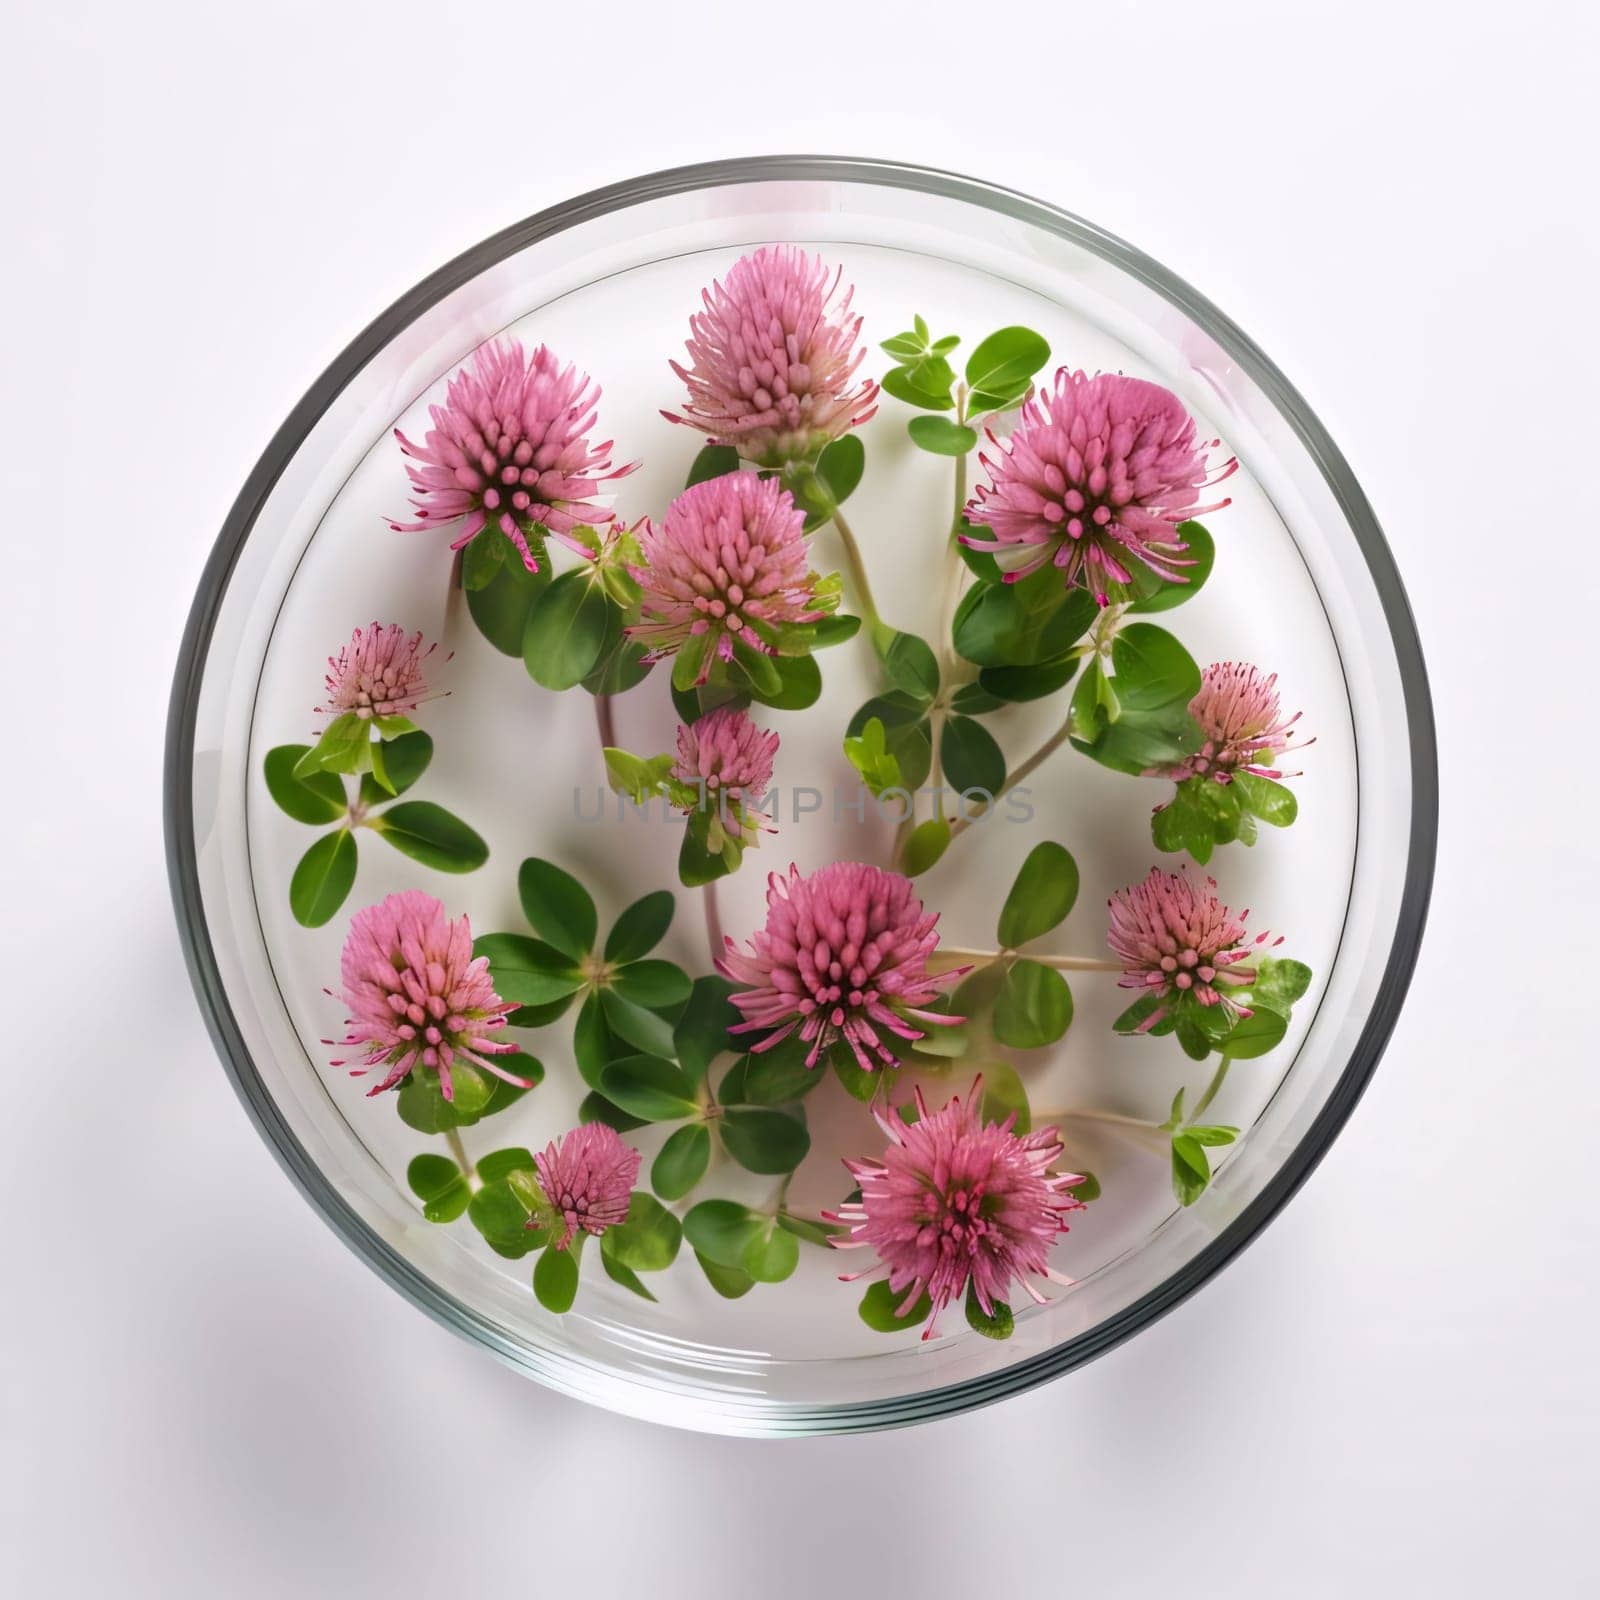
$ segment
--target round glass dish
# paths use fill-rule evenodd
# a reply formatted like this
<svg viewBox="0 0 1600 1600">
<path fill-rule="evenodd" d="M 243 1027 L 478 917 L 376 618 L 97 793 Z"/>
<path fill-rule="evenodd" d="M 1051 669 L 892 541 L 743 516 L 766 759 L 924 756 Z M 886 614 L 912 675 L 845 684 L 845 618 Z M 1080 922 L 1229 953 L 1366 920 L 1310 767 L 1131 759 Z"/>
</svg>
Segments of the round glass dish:
<svg viewBox="0 0 1600 1600">
<path fill-rule="evenodd" d="M 1425 668 L 1402 587 L 1369 505 L 1331 439 L 1282 375 L 1231 321 L 1152 260 L 1081 220 L 1020 195 L 937 171 L 833 158 L 782 156 L 676 169 L 589 194 L 511 227 L 452 261 L 377 318 L 317 381 L 271 442 L 233 507 L 205 571 L 181 648 L 170 713 L 166 775 L 167 847 L 177 914 L 198 995 L 235 1088 L 286 1171 L 349 1244 L 421 1308 L 552 1387 L 634 1415 L 733 1434 L 847 1431 L 912 1423 L 998 1399 L 1075 1367 L 1161 1315 L 1221 1267 L 1280 1207 L 1328 1147 L 1371 1075 L 1403 1000 L 1422 929 L 1435 857 L 1436 763 Z M 1322 885 L 1290 899 L 1285 865 L 1227 866 L 1261 910 L 1318 969 L 1282 1057 L 1233 1110 L 1245 1133 L 1197 1203 L 1148 1207 L 1099 1230 L 1075 1217 L 1071 1291 L 1019 1320 L 1008 1342 L 978 1338 L 953 1318 L 939 1341 L 861 1339 L 850 1298 L 842 1320 L 815 1291 L 719 1322 L 601 1294 L 560 1319 L 544 1313 L 516 1272 L 455 1230 L 425 1224 L 362 1094 L 331 1069 L 315 1039 L 340 1021 L 318 998 L 349 911 L 412 879 L 364 877 L 316 962 L 284 954 L 283 866 L 260 812 L 260 760 L 267 746 L 302 736 L 319 656 L 374 611 L 350 571 L 386 567 L 396 616 L 413 588 L 438 603 L 440 551 L 387 533 L 371 513 L 402 508 L 405 488 L 390 441 L 482 341 L 509 329 L 574 355 L 606 385 L 603 433 L 648 462 L 629 518 L 672 491 L 648 476 L 651 441 L 627 436 L 679 395 L 669 381 L 641 376 L 676 350 L 693 303 L 684 286 L 708 282 L 747 249 L 774 240 L 804 243 L 848 264 L 873 343 L 951 303 L 998 323 L 1023 306 L 1070 364 L 1136 371 L 1171 388 L 1239 456 L 1240 539 L 1253 540 L 1255 582 L 1212 619 L 1218 655 L 1239 616 L 1279 615 L 1280 651 L 1298 651 L 1328 830 L 1302 864 Z M 568 820 L 541 838 L 489 833 L 500 880 L 520 854 L 578 849 Z M 533 771 L 591 734 L 555 720 L 525 736 Z M 907 611 L 920 604 L 917 560 L 889 550 L 878 578 Z M 503 883 L 472 908 L 475 931 L 511 925 Z M 743 935 L 758 912 L 748 866 L 728 926 Z M 1135 859 L 1135 852 L 1084 883 L 1083 907 Z M 609 885 L 613 912 L 646 887 L 624 873 Z M 556 1129 L 535 1124 L 492 1141 L 535 1145 Z M 1113 1014 L 1114 993 L 1091 1018 L 1081 995 L 1075 1036 Z M 964 887 L 1016 867 L 978 856 Z M 946 904 L 946 932 L 969 944 L 964 908 Z M 457 880 L 415 879 L 458 909 Z M 1068 1150 L 1069 1163 L 1101 1169 L 1112 1154 Z M 350 569 L 351 526 L 368 542 Z M 463 660 L 452 699 L 478 671 Z"/>
</svg>

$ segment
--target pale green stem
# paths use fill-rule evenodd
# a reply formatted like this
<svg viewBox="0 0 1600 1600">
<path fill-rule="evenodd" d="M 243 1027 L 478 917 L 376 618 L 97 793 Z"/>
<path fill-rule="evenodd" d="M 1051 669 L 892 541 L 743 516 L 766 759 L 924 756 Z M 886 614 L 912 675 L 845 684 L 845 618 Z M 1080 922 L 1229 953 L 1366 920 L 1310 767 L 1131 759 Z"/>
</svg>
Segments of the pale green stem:
<svg viewBox="0 0 1600 1600">
<path fill-rule="evenodd" d="M 1045 955 L 1026 952 L 1022 958 L 1062 971 L 1107 972 L 1120 972 L 1124 970 L 1123 963 L 1108 959 L 1059 955 Z M 941 944 L 937 954 L 979 965 L 988 965 L 1002 959 L 1011 959 L 1019 954 L 1014 950 L 984 951 Z"/>
<path fill-rule="evenodd" d="M 703 885 L 702 899 L 707 939 L 713 964 L 724 955 L 726 948 L 719 907 L 717 881 L 712 880 Z"/>
<path fill-rule="evenodd" d="M 448 577 L 446 601 L 440 633 L 441 638 L 447 640 L 455 638 L 466 608 L 466 594 L 463 581 L 464 550 L 455 552 Z"/>
<path fill-rule="evenodd" d="M 1095 1110 L 1068 1109 L 1059 1111 L 1033 1111 L 1032 1116 L 1033 1127 L 1037 1127 L 1076 1122 L 1095 1122 L 1126 1131 L 1129 1136 L 1148 1142 L 1154 1147 L 1164 1146 L 1166 1142 L 1165 1130 L 1155 1122 L 1122 1114 Z"/>
<path fill-rule="evenodd" d="M 941 689 L 928 715 L 931 750 L 930 785 L 934 791 L 932 813 L 935 818 L 944 815 L 942 751 L 942 734 L 960 666 L 952 645 L 953 619 L 959 602 L 964 568 L 956 543 L 966 496 L 967 457 L 959 456 L 955 460 L 953 520 L 944 540 L 944 579 L 937 622 L 936 643 Z M 916 818 L 912 814 L 903 822 L 896 835 L 893 859 L 898 862 Z M 957 390 L 957 421 L 964 420 L 966 392 L 964 384 Z"/>
<path fill-rule="evenodd" d="M 875 635 L 883 629 L 882 619 L 874 599 L 861 550 L 854 535 L 841 511 L 835 507 L 831 519 L 840 541 L 855 592 L 857 610 L 870 632 Z"/>
<path fill-rule="evenodd" d="M 955 541 L 965 500 L 966 458 L 961 456 L 955 462 L 955 515 L 945 542 L 944 563 L 945 576 L 936 633 L 940 679 L 940 692 L 930 715 L 929 728 L 932 750 L 931 783 L 936 792 L 933 802 L 935 816 L 943 815 L 943 797 L 939 792 L 943 782 L 941 743 L 949 696 L 953 692 L 957 663 L 952 644 L 953 618 L 960 599 L 961 579 L 964 569 Z"/>
<path fill-rule="evenodd" d="M 993 802 L 979 804 L 969 813 L 964 813 L 951 823 L 951 842 L 1026 780 L 1069 738 L 1070 718 L 1016 767 L 1008 771 L 1005 786 Z M 1091 633 L 1091 650 L 1096 654 L 1109 655 L 1111 644 L 1121 623 L 1126 606 L 1111 606 L 1102 611 Z"/>
<path fill-rule="evenodd" d="M 1002 799 L 1020 785 L 1068 739 L 1070 725 L 1064 721 L 1061 726 L 1018 766 L 1008 773 L 1005 786 L 992 803 L 980 803 L 969 813 L 964 813 L 951 823 L 951 839 L 957 837 Z"/>
<path fill-rule="evenodd" d="M 1201 1098 L 1190 1111 L 1187 1120 L 1187 1125 L 1194 1125 L 1212 1103 L 1225 1082 L 1231 1063 L 1231 1058 L 1224 1054 L 1210 1083 Z"/>
<path fill-rule="evenodd" d="M 891 849 L 891 865 L 897 869 L 903 858 L 906 843 L 917 824 L 915 812 L 915 801 L 911 806 L 906 808 L 905 813 L 897 825 L 894 839 Z"/>
<path fill-rule="evenodd" d="M 942 817 L 944 809 L 942 756 L 941 751 L 945 714 L 942 696 L 931 709 L 928 720 L 928 728 L 931 745 L 931 761 L 929 784 L 934 791 L 931 803 L 934 817 Z"/>
<path fill-rule="evenodd" d="M 614 719 L 613 697 L 609 694 L 593 695 L 597 727 L 603 756 L 606 749 L 618 748 Z"/>
<path fill-rule="evenodd" d="M 963 527 L 963 515 L 966 499 L 967 457 L 962 455 L 955 458 L 954 475 L 954 501 L 951 525 L 946 542 L 946 584 L 941 609 L 938 639 L 942 665 L 948 668 L 955 664 L 952 638 L 954 613 L 959 602 L 961 583 L 965 570 L 957 542 Z M 965 422 L 966 389 L 963 384 L 958 390 L 958 422 Z M 944 674 L 947 688 L 950 674 L 948 670 Z"/>
<path fill-rule="evenodd" d="M 468 1154 L 458 1131 L 454 1128 L 446 1128 L 442 1132 L 454 1158 L 464 1174 L 470 1188 L 475 1192 L 483 1185 Z"/>
<path fill-rule="evenodd" d="M 1093 653 L 1109 658 L 1113 641 L 1129 608 L 1125 603 L 1105 607 L 1099 614 L 1090 634 L 1090 643 Z"/>
<path fill-rule="evenodd" d="M 1082 1109 L 1065 1109 L 1058 1111 L 1034 1111 L 1032 1115 L 1034 1122 L 1050 1124 L 1065 1121 L 1093 1121 L 1156 1133 L 1162 1132 L 1161 1125 L 1150 1120 L 1112 1112 Z"/>
</svg>

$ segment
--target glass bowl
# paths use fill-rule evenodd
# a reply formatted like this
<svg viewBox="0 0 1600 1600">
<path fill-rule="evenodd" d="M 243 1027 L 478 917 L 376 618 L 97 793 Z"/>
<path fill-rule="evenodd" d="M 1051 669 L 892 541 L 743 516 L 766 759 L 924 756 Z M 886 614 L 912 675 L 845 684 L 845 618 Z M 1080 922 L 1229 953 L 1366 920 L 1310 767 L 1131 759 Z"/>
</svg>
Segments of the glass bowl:
<svg viewBox="0 0 1600 1600">
<path fill-rule="evenodd" d="M 1403 589 L 1370 507 L 1335 445 L 1292 387 L 1234 323 L 1150 258 L 1071 215 L 1002 189 L 928 169 L 832 158 L 782 156 L 677 169 L 588 194 L 508 228 L 445 266 L 378 317 L 322 375 L 275 436 L 238 497 L 206 567 L 181 648 L 168 727 L 166 822 L 171 881 L 192 977 L 226 1069 L 284 1170 L 345 1240 L 417 1306 L 554 1388 L 638 1416 L 735 1434 L 849 1431 L 910 1423 L 1002 1398 L 1081 1364 L 1161 1315 L 1230 1260 L 1304 1180 L 1352 1110 L 1389 1036 L 1415 961 L 1434 866 L 1436 758 L 1424 664 Z M 1271 1069 L 1235 1074 L 1224 1110 L 1244 1131 L 1205 1192 L 1187 1208 L 1173 1200 L 1156 1152 L 1087 1122 L 1069 1138 L 1068 1163 L 1100 1175 L 1106 1196 L 1076 1217 L 1061 1258 L 1074 1286 L 1024 1315 L 1006 1342 L 979 1337 L 954 1316 L 936 1341 L 867 1332 L 835 1272 L 856 1262 L 818 1249 L 795 1284 L 724 1302 L 688 1279 L 649 1305 L 596 1277 L 564 1318 L 541 1309 L 520 1266 L 486 1251 L 468 1228 L 428 1224 L 403 1179 L 421 1140 L 327 1063 L 341 1008 L 327 997 L 348 912 L 395 887 L 422 887 L 472 914 L 475 931 L 516 926 L 515 861 L 530 853 L 576 863 L 612 914 L 653 882 L 651 840 L 585 828 L 563 796 L 596 757 L 585 694 L 549 696 L 448 614 L 439 540 L 391 533 L 380 519 L 403 508 L 406 488 L 391 429 L 413 429 L 450 374 L 485 340 L 507 330 L 549 342 L 603 382 L 602 430 L 646 468 L 616 489 L 619 514 L 659 513 L 699 441 L 656 415 L 681 397 L 666 368 L 703 286 L 756 243 L 802 242 L 845 264 L 873 345 L 925 314 L 942 329 L 1027 320 L 1074 366 L 1133 371 L 1169 386 L 1241 460 L 1227 536 L 1233 561 L 1182 614 L 1190 642 L 1274 661 L 1316 736 L 1299 797 L 1316 821 L 1210 863 L 1317 971 Z M 442 797 L 489 836 L 490 864 L 470 879 L 444 879 L 400 858 L 363 865 L 346 913 L 314 932 L 289 919 L 283 887 L 303 836 L 264 799 L 260 761 L 269 746 L 304 736 L 324 654 L 380 613 L 455 646 L 435 731 Z M 988 829 L 957 871 L 941 864 L 926 881 L 954 944 L 979 940 L 1027 844 L 1059 831 L 1085 867 L 1076 943 L 1096 948 L 1105 930 L 1089 911 L 1151 864 L 1150 843 L 1127 835 L 1128 781 L 1077 762 L 1039 776 L 1040 833 Z M 936 585 L 905 528 L 948 513 L 948 481 L 906 441 L 905 410 L 884 397 L 852 522 L 878 528 L 866 558 L 889 611 L 932 627 Z M 1113 981 L 1081 977 L 1070 1047 L 1039 1068 L 1050 1089 L 1161 1114 L 1186 1064 L 1173 1046 L 1133 1059 L 1107 1025 L 1121 1005 Z M 558 1040 L 539 1042 L 551 1076 L 482 1143 L 537 1146 L 572 1120 Z M 863 658 L 845 646 L 826 659 L 829 703 L 844 709 L 874 691 Z M 763 872 L 750 863 L 726 891 L 724 923 L 741 936 L 759 923 Z M 621 743 L 647 752 L 660 708 L 620 698 Z M 813 751 L 809 723 L 785 725 L 785 739 L 808 760 L 837 759 L 838 730 L 826 716 Z M 815 855 L 827 841 L 797 828 L 759 866 Z M 680 957 L 695 933 L 687 913 L 674 927 Z"/>
</svg>

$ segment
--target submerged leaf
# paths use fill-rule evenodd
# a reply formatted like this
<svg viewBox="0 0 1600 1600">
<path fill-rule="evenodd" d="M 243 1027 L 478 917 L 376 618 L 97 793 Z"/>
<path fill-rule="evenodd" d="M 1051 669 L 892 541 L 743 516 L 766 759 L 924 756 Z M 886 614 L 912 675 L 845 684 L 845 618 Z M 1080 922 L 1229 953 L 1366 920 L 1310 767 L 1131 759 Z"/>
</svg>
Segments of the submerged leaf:
<svg viewBox="0 0 1600 1600">
<path fill-rule="evenodd" d="M 358 859 L 356 842 L 349 829 L 341 828 L 318 839 L 304 854 L 295 868 L 289 887 L 290 907 L 297 921 L 307 927 L 318 927 L 327 923 L 342 905 L 354 882 Z"/>
</svg>

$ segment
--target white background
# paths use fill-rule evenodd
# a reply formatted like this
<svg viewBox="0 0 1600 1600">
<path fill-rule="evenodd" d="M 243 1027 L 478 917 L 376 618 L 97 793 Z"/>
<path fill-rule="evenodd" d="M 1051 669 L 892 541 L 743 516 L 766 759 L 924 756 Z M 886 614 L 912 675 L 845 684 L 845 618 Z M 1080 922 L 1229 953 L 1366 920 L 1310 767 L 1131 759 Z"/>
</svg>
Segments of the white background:
<svg viewBox="0 0 1600 1600">
<path fill-rule="evenodd" d="M 0 1302 L 0 1590 L 54 1597 L 454 1594 L 861 1595 L 1575 1595 L 1595 1593 L 1597 1226 L 1595 714 L 1589 697 L 1596 585 L 1596 12 L 1583 4 L 1240 3 L 729 6 L 478 4 L 7 5 L 0 117 L 0 311 L 6 338 L 0 432 L 8 542 L 1 636 L 5 766 L 0 997 L 5 1039 Z M 232 1098 L 192 1002 L 169 912 L 160 841 L 160 754 L 168 681 L 191 589 L 238 483 L 308 381 L 375 312 L 448 256 L 509 221 L 592 185 L 682 161 L 792 149 L 904 158 L 992 177 L 1084 214 L 1143 246 L 1235 315 L 1301 387 L 1367 486 L 1410 587 L 1435 682 L 1445 795 L 1435 913 L 1408 1008 L 1366 1100 L 1307 1188 L 1249 1252 L 1178 1312 L 1087 1370 L 999 1407 L 908 1433 L 757 1444 L 670 1433 L 547 1394 L 428 1322 L 365 1270 L 291 1190 Z"/>
</svg>

